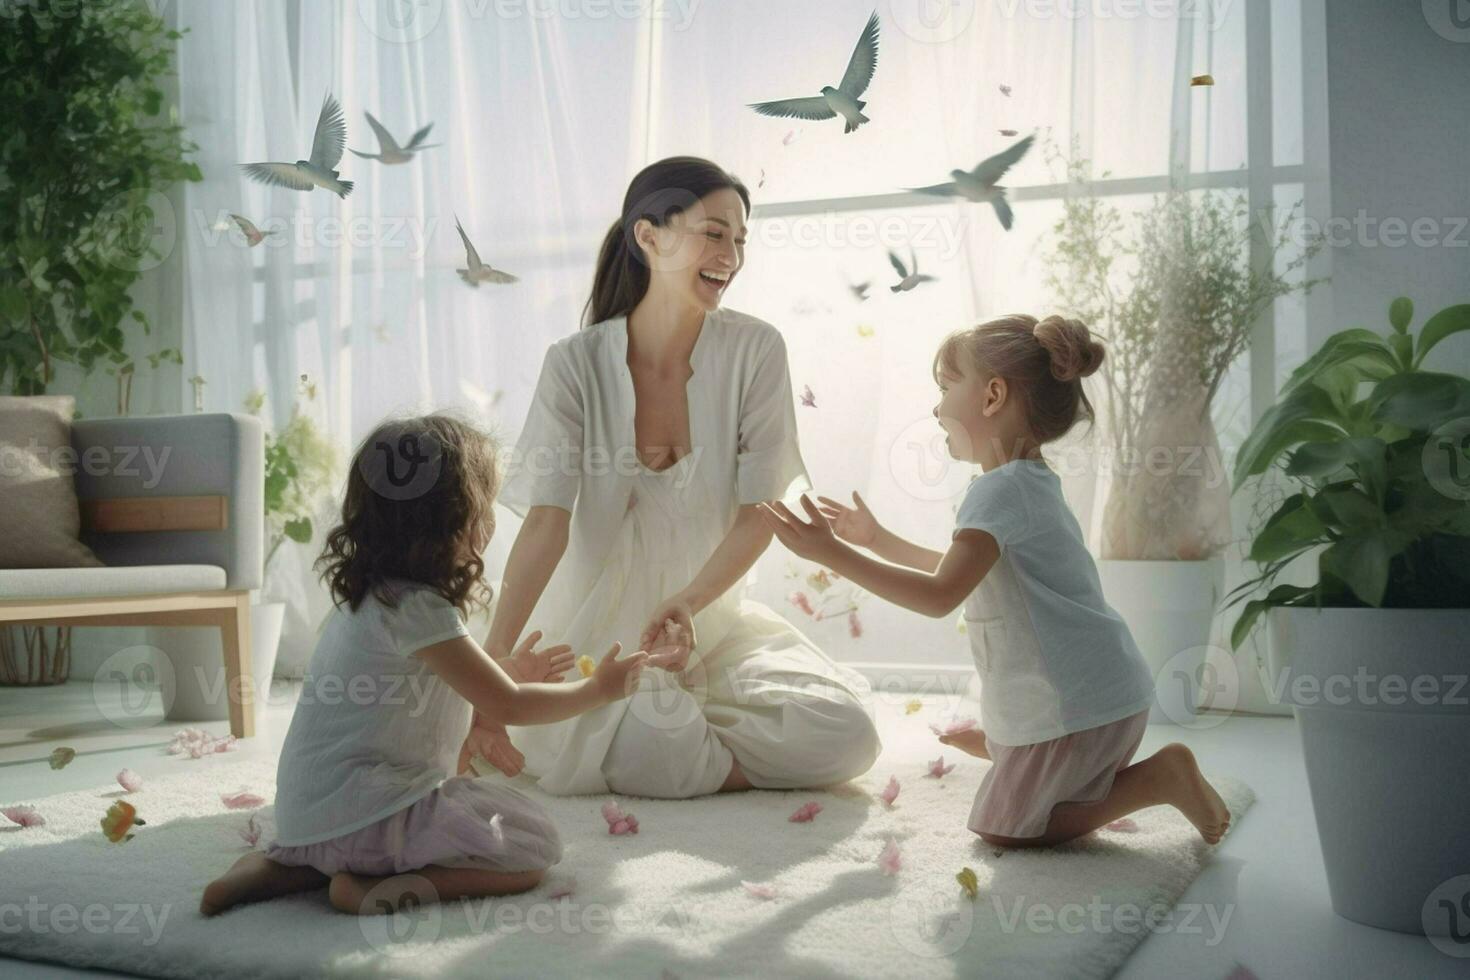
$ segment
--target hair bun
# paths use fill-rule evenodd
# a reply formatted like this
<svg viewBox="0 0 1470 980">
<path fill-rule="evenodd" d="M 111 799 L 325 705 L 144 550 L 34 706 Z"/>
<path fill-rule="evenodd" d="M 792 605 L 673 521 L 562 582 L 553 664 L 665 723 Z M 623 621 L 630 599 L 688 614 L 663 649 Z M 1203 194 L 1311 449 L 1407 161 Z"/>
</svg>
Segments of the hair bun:
<svg viewBox="0 0 1470 980">
<path fill-rule="evenodd" d="M 1036 324 L 1033 331 L 1037 340 L 1050 356 L 1052 374 L 1057 380 L 1066 382 L 1093 374 L 1101 365 L 1105 352 L 1101 343 L 1094 339 L 1087 326 L 1078 320 L 1052 315 Z"/>
</svg>

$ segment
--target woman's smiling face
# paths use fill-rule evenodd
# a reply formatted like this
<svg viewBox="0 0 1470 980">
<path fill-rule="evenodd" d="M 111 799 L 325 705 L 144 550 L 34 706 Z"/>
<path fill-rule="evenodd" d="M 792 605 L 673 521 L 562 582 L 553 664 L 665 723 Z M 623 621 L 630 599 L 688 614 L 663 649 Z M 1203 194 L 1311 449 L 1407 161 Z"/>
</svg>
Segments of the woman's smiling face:
<svg viewBox="0 0 1470 980">
<path fill-rule="evenodd" d="M 708 312 L 718 308 L 724 293 L 742 266 L 747 233 L 744 201 L 733 188 L 722 188 L 706 195 L 689 208 L 676 214 L 661 229 L 645 219 L 638 221 L 635 234 L 648 259 L 652 274 L 650 286 Z"/>
</svg>

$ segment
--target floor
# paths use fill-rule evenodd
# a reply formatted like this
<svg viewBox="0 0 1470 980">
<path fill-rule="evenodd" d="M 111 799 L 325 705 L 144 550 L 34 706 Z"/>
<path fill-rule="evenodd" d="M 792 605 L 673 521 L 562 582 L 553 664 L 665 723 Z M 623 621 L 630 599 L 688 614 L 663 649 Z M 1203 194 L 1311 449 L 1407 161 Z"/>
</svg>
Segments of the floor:
<svg viewBox="0 0 1470 980">
<path fill-rule="evenodd" d="M 1185 929 L 1186 916 L 1173 917 L 1177 930 L 1148 935 L 1117 976 L 1123 980 L 1187 977 L 1224 978 L 1239 963 L 1262 979 L 1399 975 L 1420 978 L 1465 977 L 1465 962 L 1440 954 L 1426 939 L 1358 925 L 1335 915 L 1331 908 L 1294 720 L 1282 717 L 1206 717 L 1205 727 L 1188 731 L 1172 726 L 1150 726 L 1139 755 L 1146 755 L 1168 741 L 1182 741 L 1193 749 L 1205 770 L 1231 774 L 1253 786 L 1258 800 L 1217 851 L 1216 860 L 1183 896 L 1180 911 L 1198 905 L 1201 923 L 1222 922 L 1222 928 Z M 144 780 L 176 771 L 176 761 L 160 749 L 183 723 L 164 721 L 158 710 L 123 709 L 108 690 L 74 682 L 59 687 L 26 691 L 0 689 L 0 802 L 17 801 L 109 784 L 123 767 L 133 768 Z M 257 723 L 257 736 L 223 758 L 233 761 L 277 756 L 300 685 L 277 680 Z M 73 969 L 0 958 L 0 972 L 10 980 L 101 975 Z M 46 760 L 53 748 L 64 743 L 78 750 L 74 762 L 54 772 Z M 223 721 L 197 725 L 219 735 L 229 730 Z M 901 710 L 898 704 L 883 704 L 879 712 Z M 123 728 L 106 719 L 127 718 Z"/>
</svg>

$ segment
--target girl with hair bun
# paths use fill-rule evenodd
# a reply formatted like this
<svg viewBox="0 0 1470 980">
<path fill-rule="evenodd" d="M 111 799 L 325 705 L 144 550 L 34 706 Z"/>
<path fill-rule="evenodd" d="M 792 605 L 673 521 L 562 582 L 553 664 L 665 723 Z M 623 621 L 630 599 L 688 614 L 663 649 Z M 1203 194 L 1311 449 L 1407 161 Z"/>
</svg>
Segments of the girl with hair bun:
<svg viewBox="0 0 1470 980">
<path fill-rule="evenodd" d="M 909 542 L 883 527 L 855 491 L 852 507 L 823 496 L 820 507 L 802 495 L 807 521 L 779 502 L 761 507 L 764 518 L 786 547 L 896 604 L 933 617 L 948 617 L 961 603 L 980 680 L 981 727 L 941 735 L 939 741 L 993 762 L 977 792 L 967 827 L 991 844 L 1016 847 L 1056 845 L 1145 807 L 1168 803 L 1180 810 L 1212 845 L 1229 829 L 1230 813 L 1184 744 L 1172 743 L 1134 764 L 1154 696 L 1154 681 L 1125 623 L 1103 598 L 1097 570 L 1042 448 L 1094 413 L 1080 381 L 1100 367 L 1105 349 L 1079 320 L 1016 314 L 956 332 L 942 341 L 932 369 L 941 397 L 934 410 L 953 458 L 981 466 L 959 509 L 951 543 L 943 553 Z"/>
</svg>

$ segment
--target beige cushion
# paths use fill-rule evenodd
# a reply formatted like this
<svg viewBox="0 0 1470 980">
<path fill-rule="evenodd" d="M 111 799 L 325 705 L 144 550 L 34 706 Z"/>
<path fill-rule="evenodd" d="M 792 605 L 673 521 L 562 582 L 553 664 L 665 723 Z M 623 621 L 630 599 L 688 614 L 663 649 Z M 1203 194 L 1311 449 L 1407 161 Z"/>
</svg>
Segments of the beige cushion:
<svg viewBox="0 0 1470 980">
<path fill-rule="evenodd" d="M 227 583 L 225 570 L 217 566 L 195 565 L 152 565 L 148 566 L 117 566 L 82 570 L 68 569 L 30 569 L 20 570 L 0 569 L 0 597 L 10 599 L 72 598 L 145 595 L 224 590 Z"/>
<path fill-rule="evenodd" d="M 76 458 L 70 442 L 70 425 L 75 401 L 68 396 L 0 397 L 0 568 L 48 568 L 98 566 L 102 564 L 79 539 L 80 519 L 74 483 Z"/>
</svg>

